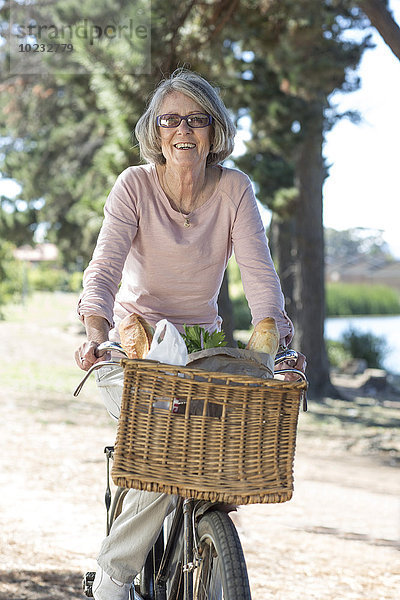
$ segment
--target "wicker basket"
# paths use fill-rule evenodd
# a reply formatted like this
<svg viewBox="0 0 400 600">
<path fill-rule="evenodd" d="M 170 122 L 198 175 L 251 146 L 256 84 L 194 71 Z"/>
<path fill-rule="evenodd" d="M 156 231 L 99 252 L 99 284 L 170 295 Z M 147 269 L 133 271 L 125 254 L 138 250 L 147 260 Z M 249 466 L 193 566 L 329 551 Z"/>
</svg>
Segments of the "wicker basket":
<svg viewBox="0 0 400 600">
<path fill-rule="evenodd" d="M 113 482 L 119 486 L 181 495 L 186 497 L 239 504 L 280 502 L 290 500 L 293 490 L 293 465 L 300 400 L 306 388 L 306 382 L 291 383 L 274 380 L 264 380 L 247 376 L 218 373 L 157 363 L 152 361 L 124 359 L 124 386 L 121 415 L 119 420 L 112 473 Z M 179 405 L 180 412 L 174 412 Z"/>
</svg>

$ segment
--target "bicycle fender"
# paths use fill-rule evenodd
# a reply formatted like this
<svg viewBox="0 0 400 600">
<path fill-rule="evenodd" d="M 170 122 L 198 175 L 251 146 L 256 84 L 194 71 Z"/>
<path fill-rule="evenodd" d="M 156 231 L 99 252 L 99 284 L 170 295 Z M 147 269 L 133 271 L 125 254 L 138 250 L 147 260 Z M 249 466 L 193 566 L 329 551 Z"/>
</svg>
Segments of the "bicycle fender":
<svg viewBox="0 0 400 600">
<path fill-rule="evenodd" d="M 237 511 L 237 506 L 233 504 L 227 504 L 218 502 L 202 501 L 197 503 L 194 509 L 194 515 L 197 522 L 206 512 L 213 511 L 219 511 L 228 513 L 230 512 Z"/>
</svg>

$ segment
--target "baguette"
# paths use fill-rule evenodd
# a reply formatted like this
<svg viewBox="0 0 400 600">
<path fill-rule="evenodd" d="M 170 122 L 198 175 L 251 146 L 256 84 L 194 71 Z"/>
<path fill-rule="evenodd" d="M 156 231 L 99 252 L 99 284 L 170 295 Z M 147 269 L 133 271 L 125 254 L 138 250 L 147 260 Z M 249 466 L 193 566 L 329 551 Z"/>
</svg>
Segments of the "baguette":
<svg viewBox="0 0 400 600">
<path fill-rule="evenodd" d="M 119 325 L 119 332 L 122 346 L 127 353 L 128 357 L 133 359 L 138 358 L 145 358 L 149 351 L 153 336 L 152 328 L 143 317 L 135 313 L 132 313 L 124 318 Z"/>
<path fill-rule="evenodd" d="M 268 317 L 257 323 L 246 347 L 248 349 L 269 354 L 274 357 L 275 357 L 279 347 L 280 337 L 275 321 L 273 318 Z"/>
</svg>

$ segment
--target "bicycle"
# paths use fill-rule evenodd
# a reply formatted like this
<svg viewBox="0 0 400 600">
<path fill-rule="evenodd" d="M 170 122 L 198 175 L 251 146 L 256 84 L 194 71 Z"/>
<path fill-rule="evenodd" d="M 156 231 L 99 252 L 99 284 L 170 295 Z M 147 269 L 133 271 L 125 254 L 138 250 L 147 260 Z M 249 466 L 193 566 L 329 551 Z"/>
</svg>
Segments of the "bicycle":
<svg viewBox="0 0 400 600">
<path fill-rule="evenodd" d="M 130 594 L 131 600 L 252 600 L 244 555 L 238 534 L 229 514 L 237 506 L 227 503 L 179 496 L 177 506 L 172 517 L 168 517 L 158 539 L 149 554 L 142 571 L 133 584 Z M 114 447 L 105 447 L 107 465 L 107 484 L 105 498 L 107 513 L 107 536 L 113 523 L 122 510 L 124 499 L 128 491 L 128 487 L 118 487 L 112 502 L 110 486 L 110 462 L 114 457 Z M 297 359 L 297 353 L 293 350 L 287 350 L 278 354 L 275 359 L 275 367 L 284 362 Z M 87 597 L 92 597 L 92 583 L 96 573 L 90 572 L 85 575 L 83 582 L 83 591 Z M 298 388 L 305 401 L 306 378 L 302 372 L 290 369 L 276 369 L 275 373 L 296 373 L 305 383 Z M 85 376 L 75 392 L 77 396 L 87 378 L 94 369 L 107 364 L 121 364 L 114 361 L 104 361 L 93 366 Z M 99 352 L 113 350 L 124 353 L 119 344 L 106 342 L 98 347 Z"/>
</svg>

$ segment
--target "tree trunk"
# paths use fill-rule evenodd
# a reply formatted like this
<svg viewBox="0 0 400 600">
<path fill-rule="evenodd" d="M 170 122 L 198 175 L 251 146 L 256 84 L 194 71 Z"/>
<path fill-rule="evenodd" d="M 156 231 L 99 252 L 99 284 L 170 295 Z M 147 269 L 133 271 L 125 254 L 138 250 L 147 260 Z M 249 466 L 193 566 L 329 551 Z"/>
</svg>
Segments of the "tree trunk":
<svg viewBox="0 0 400 600">
<path fill-rule="evenodd" d="M 271 253 L 278 272 L 283 293 L 285 297 L 285 304 L 286 310 L 291 319 L 295 322 L 296 318 L 295 304 L 293 296 L 294 292 L 295 269 L 293 260 L 294 252 L 295 230 L 295 223 L 294 218 L 283 220 L 273 214 L 272 215 L 269 233 L 269 238 Z"/>
<path fill-rule="evenodd" d="M 400 28 L 395 21 L 390 11 L 383 0 L 361 0 L 359 5 L 371 23 L 372 26 L 375 27 L 385 42 L 390 48 L 396 57 L 400 60 Z"/>
<path fill-rule="evenodd" d="M 323 130 L 323 112 L 321 104 L 315 103 L 308 121 L 304 125 L 304 139 L 300 147 L 296 163 L 296 175 L 299 197 L 296 209 L 295 252 L 294 263 L 295 275 L 293 295 L 295 306 L 294 316 L 296 333 L 293 346 L 307 356 L 307 375 L 310 382 L 310 395 L 319 399 L 333 390 L 330 382 L 329 365 L 324 340 L 325 298 L 324 277 L 324 245 L 322 211 L 322 186 L 324 178 L 324 168 L 322 154 Z"/>
<path fill-rule="evenodd" d="M 234 325 L 233 308 L 232 303 L 229 296 L 229 288 L 228 283 L 229 283 L 227 270 L 225 270 L 223 281 L 220 291 L 218 301 L 218 305 L 219 313 L 223 320 L 222 327 L 225 334 L 225 338 L 228 347 L 236 347 L 236 343 L 233 337 Z"/>
</svg>

